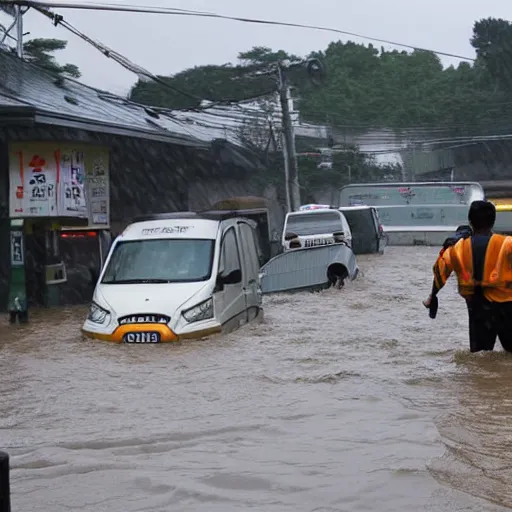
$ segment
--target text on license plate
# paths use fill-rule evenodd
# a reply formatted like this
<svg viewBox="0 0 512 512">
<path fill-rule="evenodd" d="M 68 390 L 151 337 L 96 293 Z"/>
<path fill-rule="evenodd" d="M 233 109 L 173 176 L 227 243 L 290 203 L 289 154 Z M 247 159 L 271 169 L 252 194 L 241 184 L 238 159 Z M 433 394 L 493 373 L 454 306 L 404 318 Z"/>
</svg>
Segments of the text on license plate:
<svg viewBox="0 0 512 512">
<path fill-rule="evenodd" d="M 306 239 L 305 242 L 305 247 L 313 247 L 325 245 L 329 245 L 334 243 L 334 239 Z"/>
<path fill-rule="evenodd" d="M 127 343 L 141 344 L 146 343 L 160 343 L 160 333 L 156 332 L 136 332 L 134 333 L 128 333 L 124 335 L 124 342 Z"/>
</svg>

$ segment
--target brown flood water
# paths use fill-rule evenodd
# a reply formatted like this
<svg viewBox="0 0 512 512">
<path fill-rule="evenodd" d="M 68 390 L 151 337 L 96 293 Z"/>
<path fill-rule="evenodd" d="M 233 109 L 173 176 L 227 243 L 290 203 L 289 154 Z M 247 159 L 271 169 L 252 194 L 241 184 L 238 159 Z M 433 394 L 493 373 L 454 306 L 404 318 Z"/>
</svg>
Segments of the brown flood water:
<svg viewBox="0 0 512 512">
<path fill-rule="evenodd" d="M 503 353 L 471 356 L 468 352 L 466 312 L 452 282 L 441 298 L 438 319 L 431 321 L 420 303 L 430 287 L 435 248 L 389 248 L 384 256 L 359 257 L 362 276 L 343 290 L 272 297 L 265 299 L 265 320 L 224 337 L 173 346 L 120 346 L 82 340 L 79 330 L 85 314 L 84 308 L 34 313 L 29 327 L 10 327 L 0 318 L 0 445 L 12 455 L 13 512 L 70 511 L 112 512 L 167 511 L 233 512 L 243 510 L 324 512 L 503 511 L 512 505 L 512 358 Z"/>
</svg>

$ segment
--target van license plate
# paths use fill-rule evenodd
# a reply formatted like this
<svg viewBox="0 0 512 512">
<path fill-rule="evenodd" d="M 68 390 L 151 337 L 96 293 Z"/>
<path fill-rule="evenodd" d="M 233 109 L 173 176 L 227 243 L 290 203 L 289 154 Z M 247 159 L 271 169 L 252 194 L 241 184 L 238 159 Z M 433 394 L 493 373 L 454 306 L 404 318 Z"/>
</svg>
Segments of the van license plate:
<svg viewBox="0 0 512 512">
<path fill-rule="evenodd" d="M 160 343 L 160 333 L 156 332 L 136 332 L 134 333 L 129 333 L 125 334 L 124 339 L 125 343 L 137 344 L 152 343 Z"/>
<path fill-rule="evenodd" d="M 321 246 L 334 244 L 334 240 L 332 239 L 306 239 L 305 242 L 305 247 L 307 248 Z"/>
</svg>

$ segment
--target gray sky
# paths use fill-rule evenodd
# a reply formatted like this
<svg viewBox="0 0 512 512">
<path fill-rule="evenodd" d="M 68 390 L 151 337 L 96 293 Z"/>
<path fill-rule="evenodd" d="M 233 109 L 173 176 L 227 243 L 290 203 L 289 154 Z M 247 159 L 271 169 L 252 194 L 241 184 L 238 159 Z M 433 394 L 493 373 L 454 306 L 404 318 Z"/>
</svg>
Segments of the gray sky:
<svg viewBox="0 0 512 512">
<path fill-rule="evenodd" d="M 270 19 L 326 26 L 413 45 L 473 57 L 474 53 L 469 43 L 474 21 L 486 17 L 499 17 L 512 20 L 512 0 L 374 0 L 169 0 L 129 0 L 123 4 L 170 7 L 217 12 L 223 14 Z M 92 38 L 98 40 L 154 73 L 168 75 L 190 67 L 211 63 L 219 64 L 236 60 L 237 53 L 257 45 L 286 50 L 303 56 L 312 50 L 324 49 L 332 40 L 351 40 L 367 43 L 371 41 L 311 30 L 246 24 L 230 21 L 173 16 L 56 9 L 69 22 Z M 73 62 L 82 70 L 82 82 L 119 94 L 126 94 L 136 80 L 135 76 L 62 27 L 55 28 L 50 21 L 38 13 L 30 11 L 25 17 L 25 32 L 30 31 L 30 37 L 52 37 L 69 40 L 68 48 L 57 56 L 60 63 Z M 444 64 L 457 63 L 456 59 L 443 58 Z"/>
</svg>

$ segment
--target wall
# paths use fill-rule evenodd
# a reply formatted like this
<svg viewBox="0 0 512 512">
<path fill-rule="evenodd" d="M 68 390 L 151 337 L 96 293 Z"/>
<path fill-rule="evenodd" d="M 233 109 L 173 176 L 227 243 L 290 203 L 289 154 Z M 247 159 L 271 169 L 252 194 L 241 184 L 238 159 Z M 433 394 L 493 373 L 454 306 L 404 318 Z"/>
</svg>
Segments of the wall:
<svg viewBox="0 0 512 512">
<path fill-rule="evenodd" d="M 429 165 L 418 166 L 416 173 L 416 181 L 422 181 L 422 173 L 427 173 L 425 179 L 436 176 L 431 172 L 436 170 L 454 168 L 454 180 L 482 181 L 509 179 L 512 175 L 512 142 L 508 139 L 502 140 L 488 140 L 481 143 L 470 144 L 461 142 L 452 149 L 446 149 L 438 148 L 430 153 Z M 419 155 L 416 159 L 419 163 L 421 159 Z M 423 154 L 418 151 L 418 155 Z"/>
<path fill-rule="evenodd" d="M 135 217 L 147 214 L 172 211 L 189 210 L 189 187 L 195 187 L 199 181 L 209 185 L 196 188 L 194 194 L 194 207 L 198 209 L 206 208 L 211 204 L 210 199 L 212 184 L 220 183 L 229 177 L 236 182 L 244 181 L 248 175 L 247 169 L 254 162 L 245 155 L 234 153 L 221 145 L 215 146 L 211 151 L 205 150 L 200 151 L 179 146 L 125 137 L 112 136 L 79 130 L 45 126 L 26 127 L 14 126 L 5 130 L 9 141 L 41 141 L 74 141 L 80 143 L 110 147 L 110 213 L 112 232 L 116 234 Z M 81 277 L 74 275 L 73 284 L 61 285 L 62 293 L 67 303 L 87 303 L 91 297 L 92 287 L 83 284 L 90 281 L 89 269 L 83 264 L 79 264 L 77 271 Z M 0 300 L 6 292 L 6 286 L 0 269 Z M 0 210 L 2 203 L 2 194 L 8 194 L 8 186 L 0 187 Z M 0 259 L 0 267 L 5 272 L 7 258 L 4 254 Z M 0 168 L 5 181 L 6 164 Z M 1 250 L 9 244 L 0 243 Z M 81 287 L 76 283 L 82 281 Z"/>
<path fill-rule="evenodd" d="M 0 311 L 4 311 L 7 306 L 8 283 L 10 268 L 10 251 L 9 234 L 8 211 L 8 151 L 4 131 L 0 129 Z"/>
</svg>

